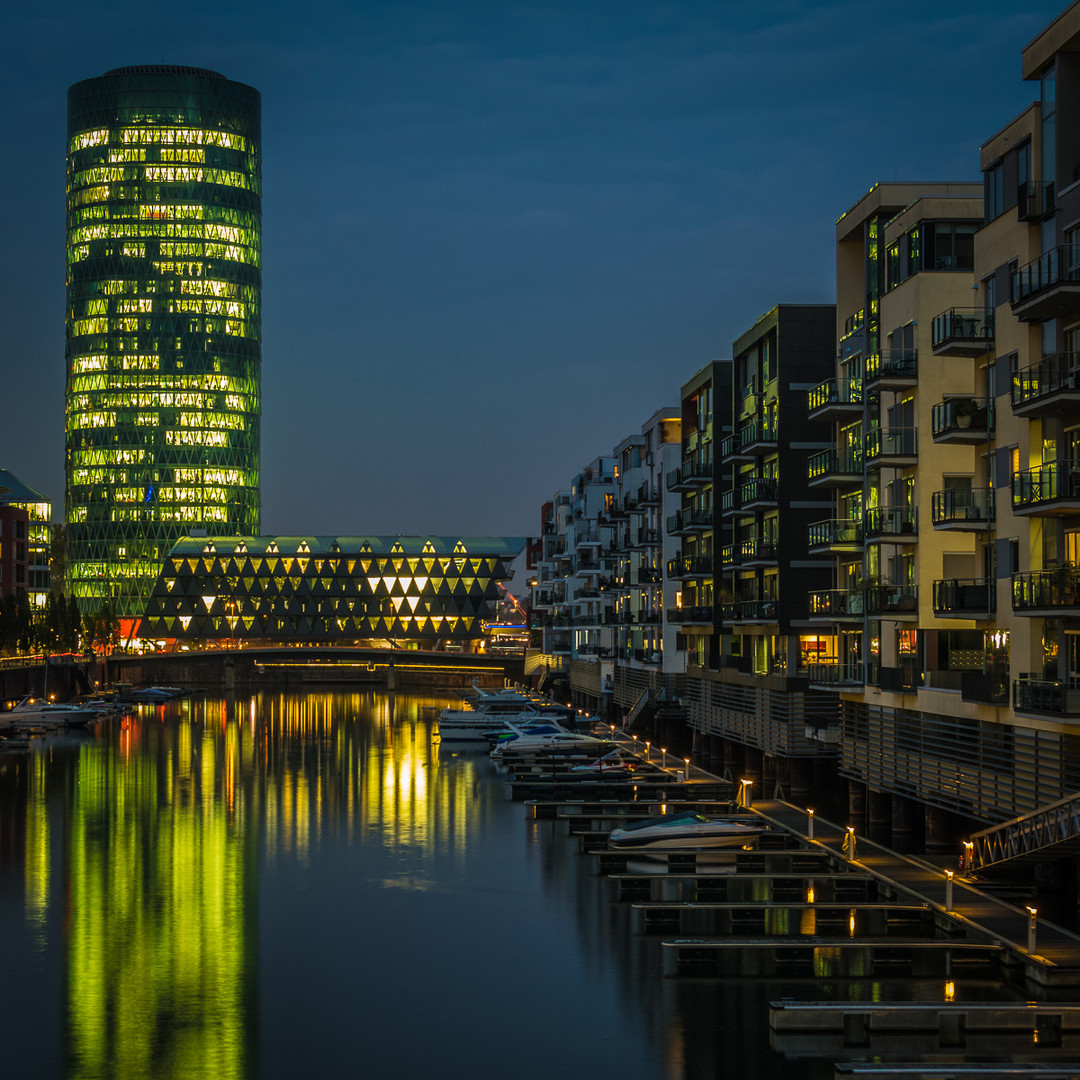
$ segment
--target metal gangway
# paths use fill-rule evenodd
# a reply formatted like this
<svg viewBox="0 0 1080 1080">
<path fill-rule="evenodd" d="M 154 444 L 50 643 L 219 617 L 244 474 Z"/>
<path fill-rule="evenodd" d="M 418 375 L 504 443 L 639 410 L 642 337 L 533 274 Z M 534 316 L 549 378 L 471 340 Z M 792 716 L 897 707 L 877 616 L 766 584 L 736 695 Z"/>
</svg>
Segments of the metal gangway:
<svg viewBox="0 0 1080 1080">
<path fill-rule="evenodd" d="M 1020 859 L 1047 859 L 1067 856 L 1080 848 L 1080 791 L 1055 803 L 1038 809 L 1028 814 L 986 829 L 972 835 L 966 844 L 962 862 L 962 871 L 969 872 L 992 868 L 1008 861 Z"/>
</svg>

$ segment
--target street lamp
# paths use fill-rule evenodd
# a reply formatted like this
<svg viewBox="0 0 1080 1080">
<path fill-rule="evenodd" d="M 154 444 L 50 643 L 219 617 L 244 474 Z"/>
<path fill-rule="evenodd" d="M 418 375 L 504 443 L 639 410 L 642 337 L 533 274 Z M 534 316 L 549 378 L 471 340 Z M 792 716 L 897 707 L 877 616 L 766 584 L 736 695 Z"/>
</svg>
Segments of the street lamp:
<svg viewBox="0 0 1080 1080">
<path fill-rule="evenodd" d="M 807 808 L 808 820 L 808 827 L 807 838 L 812 841 L 814 838 L 814 810 L 810 808 Z"/>
</svg>

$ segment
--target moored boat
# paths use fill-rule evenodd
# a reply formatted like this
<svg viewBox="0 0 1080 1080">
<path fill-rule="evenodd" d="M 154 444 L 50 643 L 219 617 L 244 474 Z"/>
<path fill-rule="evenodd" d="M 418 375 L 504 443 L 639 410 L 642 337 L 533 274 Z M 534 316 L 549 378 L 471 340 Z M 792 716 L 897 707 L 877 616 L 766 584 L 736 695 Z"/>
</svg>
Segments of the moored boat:
<svg viewBox="0 0 1080 1080">
<path fill-rule="evenodd" d="M 682 812 L 647 819 L 613 830 L 609 838 L 609 847 L 619 849 L 708 848 L 735 848 L 749 845 L 768 830 L 766 825 L 719 818 L 710 818 L 696 812 Z"/>
</svg>

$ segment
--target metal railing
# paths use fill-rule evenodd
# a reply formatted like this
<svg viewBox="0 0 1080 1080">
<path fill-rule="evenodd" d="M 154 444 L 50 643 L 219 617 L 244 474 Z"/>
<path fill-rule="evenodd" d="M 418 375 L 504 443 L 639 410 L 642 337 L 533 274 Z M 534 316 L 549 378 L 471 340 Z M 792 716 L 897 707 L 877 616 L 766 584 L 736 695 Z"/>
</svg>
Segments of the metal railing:
<svg viewBox="0 0 1080 1080">
<path fill-rule="evenodd" d="M 1013 272 L 1011 278 L 1011 304 L 1015 306 L 1045 290 L 1062 284 L 1080 281 L 1080 248 L 1076 245 L 1060 245 L 1050 249 L 1031 262 Z"/>
<path fill-rule="evenodd" d="M 865 511 L 864 535 L 868 538 L 907 535 L 917 535 L 916 512 L 913 507 L 871 507 Z"/>
<path fill-rule="evenodd" d="M 847 518 L 843 519 L 830 519 L 813 523 L 808 526 L 807 538 L 809 547 L 816 547 L 839 544 L 858 544 L 863 542 L 863 521 L 857 518 Z"/>
<path fill-rule="evenodd" d="M 833 589 L 812 591 L 808 593 L 808 606 L 810 618 L 852 618 L 861 619 L 864 613 L 864 599 L 862 590 Z"/>
<path fill-rule="evenodd" d="M 932 493 L 932 522 L 936 525 L 954 524 L 960 522 L 970 522 L 978 524 L 991 524 L 995 519 L 995 494 L 993 488 L 979 488 L 967 490 L 959 490 L 949 489 Z"/>
<path fill-rule="evenodd" d="M 1012 477 L 1012 503 L 1015 510 L 1063 499 L 1080 499 L 1080 460 L 1058 460 L 1030 469 L 1014 473 Z"/>
<path fill-rule="evenodd" d="M 917 429 L 913 427 L 898 427 L 894 428 L 875 428 L 865 433 L 865 454 L 867 461 L 890 457 L 909 457 L 917 454 Z"/>
<path fill-rule="evenodd" d="M 947 399 L 932 406 L 932 433 L 935 438 L 954 432 L 972 429 L 978 432 L 988 432 L 993 425 L 993 399 L 985 398 L 958 397 Z"/>
<path fill-rule="evenodd" d="M 810 413 L 829 406 L 859 406 L 863 403 L 862 380 L 857 378 L 843 380 L 834 378 L 824 381 L 808 391 L 808 409 Z"/>
<path fill-rule="evenodd" d="M 933 609 L 936 615 L 943 616 L 954 615 L 962 617 L 968 614 L 990 614 L 996 610 L 996 590 L 994 581 L 986 579 L 942 579 L 933 581 Z"/>
<path fill-rule="evenodd" d="M 1026 856 L 1035 856 L 1063 843 L 1080 840 L 1080 792 L 1028 814 L 974 834 L 970 837 L 972 865 L 964 870 L 981 870 Z"/>
<path fill-rule="evenodd" d="M 917 378 L 918 362 L 918 349 L 889 350 L 871 354 L 866 357 L 865 377 L 868 384 L 883 380 L 912 380 Z"/>
<path fill-rule="evenodd" d="M 981 308 L 963 308 L 953 307 L 934 317 L 932 321 L 931 333 L 932 347 L 936 349 L 951 342 L 977 342 L 989 344 L 993 342 L 995 334 L 994 311 Z"/>
<path fill-rule="evenodd" d="M 1011 390 L 1011 398 L 1014 409 L 1023 407 L 1062 392 L 1080 390 L 1080 352 L 1061 352 L 1044 357 L 1039 361 L 1015 372 Z"/>
</svg>

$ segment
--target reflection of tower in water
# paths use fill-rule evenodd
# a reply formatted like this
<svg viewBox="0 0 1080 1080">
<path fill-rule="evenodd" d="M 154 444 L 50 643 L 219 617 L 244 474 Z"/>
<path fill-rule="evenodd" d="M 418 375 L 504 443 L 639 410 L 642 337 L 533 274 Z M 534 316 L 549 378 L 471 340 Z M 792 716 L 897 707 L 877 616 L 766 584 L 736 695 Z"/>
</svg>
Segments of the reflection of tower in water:
<svg viewBox="0 0 1080 1080">
<path fill-rule="evenodd" d="M 67 994 L 67 1077 L 129 1076 L 242 1077 L 251 1073 L 256 949 L 256 848 L 251 784 L 240 783 L 241 764 L 252 764 L 251 737 L 232 724 L 223 732 L 216 726 L 162 725 L 154 718 L 117 733 L 114 745 L 84 745 L 76 763 L 68 827 Z M 133 739 L 142 752 L 128 752 Z"/>
</svg>

